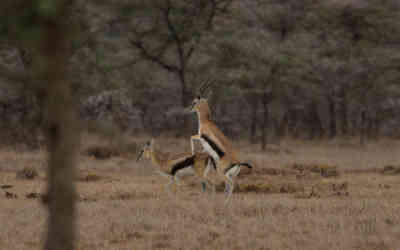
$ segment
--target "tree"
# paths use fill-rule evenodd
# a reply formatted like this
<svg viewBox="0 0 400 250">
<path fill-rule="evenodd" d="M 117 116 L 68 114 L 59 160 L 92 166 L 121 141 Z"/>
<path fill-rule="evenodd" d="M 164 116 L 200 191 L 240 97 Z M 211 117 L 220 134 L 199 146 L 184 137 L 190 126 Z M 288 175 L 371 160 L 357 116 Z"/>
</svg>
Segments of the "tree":
<svg viewBox="0 0 400 250">
<path fill-rule="evenodd" d="M 76 122 L 77 118 L 70 86 L 66 80 L 66 75 L 69 50 L 67 45 L 70 32 L 68 30 L 68 21 L 74 1 L 61 0 L 57 1 L 14 1 L 10 5 L 8 1 L 6 5 L 8 13 L 14 14 L 19 25 L 15 29 L 21 41 L 27 44 L 37 53 L 38 65 L 33 68 L 31 77 L 26 77 L 26 73 L 18 78 L 11 74 L 4 74 L 7 78 L 43 89 L 44 93 L 46 112 L 48 116 L 47 129 L 49 157 L 48 178 L 48 207 L 49 211 L 48 228 L 45 249 L 61 249 L 70 250 L 74 249 L 75 239 L 75 205 L 76 195 L 74 183 L 75 177 L 76 153 L 79 142 L 79 127 Z"/>
<path fill-rule="evenodd" d="M 177 77 L 181 87 L 181 105 L 185 108 L 189 105 L 191 100 L 190 85 L 190 77 L 193 72 L 190 67 L 194 55 L 200 44 L 202 37 L 212 30 L 218 16 L 227 11 L 232 0 L 212 0 L 190 1 L 168 0 L 162 0 L 160 1 L 148 1 L 144 2 L 138 1 L 134 4 L 141 6 L 141 8 L 137 8 L 132 12 L 133 32 L 130 42 L 134 49 L 137 50 L 142 58 L 151 62 Z M 188 128 L 188 120 L 184 119 L 184 128 Z"/>
</svg>

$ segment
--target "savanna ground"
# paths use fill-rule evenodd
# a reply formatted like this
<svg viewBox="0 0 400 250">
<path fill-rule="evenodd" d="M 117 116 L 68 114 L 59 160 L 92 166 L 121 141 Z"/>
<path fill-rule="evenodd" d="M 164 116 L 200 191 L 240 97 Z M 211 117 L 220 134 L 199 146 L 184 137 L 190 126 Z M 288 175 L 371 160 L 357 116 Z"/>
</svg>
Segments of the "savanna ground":
<svg viewBox="0 0 400 250">
<path fill-rule="evenodd" d="M 400 171 L 395 167 L 400 165 L 400 142 L 384 140 L 361 148 L 355 143 L 338 141 L 311 143 L 292 141 L 283 143 L 279 146 L 270 146 L 265 153 L 245 142 L 236 143 L 237 148 L 243 148 L 243 157 L 251 161 L 256 167 L 252 173 L 240 176 L 235 192 L 229 206 L 223 207 L 223 193 L 220 185 L 216 194 L 200 192 L 200 185 L 194 178 L 187 178 L 184 185 L 166 191 L 167 180 L 153 173 L 154 169 L 148 161 L 136 162 L 134 153 L 100 160 L 86 155 L 85 150 L 100 141 L 87 136 L 83 138 L 83 152 L 79 157 L 79 176 L 77 183 L 79 198 L 78 207 L 78 236 L 77 249 L 237 249 L 353 249 L 400 250 Z M 44 242 L 47 212 L 45 205 L 46 177 L 45 151 L 23 152 L 3 148 L 0 154 L 0 249 L 40 249 Z M 178 151 L 189 148 L 189 141 L 161 138 L 156 141 L 169 151 Z M 27 166 L 38 170 L 39 176 L 33 179 L 16 178 L 16 173 Z"/>
</svg>

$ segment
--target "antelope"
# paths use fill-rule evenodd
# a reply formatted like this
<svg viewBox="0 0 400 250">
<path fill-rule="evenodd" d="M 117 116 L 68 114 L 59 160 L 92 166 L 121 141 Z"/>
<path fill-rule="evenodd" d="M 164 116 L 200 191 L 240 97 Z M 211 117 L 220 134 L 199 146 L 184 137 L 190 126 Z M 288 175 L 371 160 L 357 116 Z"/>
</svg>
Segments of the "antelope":
<svg viewBox="0 0 400 250">
<path fill-rule="evenodd" d="M 225 204 L 227 204 L 233 192 L 234 186 L 234 179 L 240 172 L 241 167 L 244 166 L 250 169 L 254 168 L 248 163 L 239 161 L 237 155 L 236 151 L 230 141 L 216 125 L 211 119 L 211 112 L 207 100 L 210 92 L 206 93 L 207 89 L 212 85 L 212 82 L 207 82 L 200 87 L 200 88 L 190 107 L 189 106 L 190 112 L 197 113 L 198 123 L 198 134 L 191 136 L 190 140 L 192 155 L 195 155 L 194 148 L 194 140 L 199 140 L 204 150 L 213 158 L 217 165 L 217 175 L 225 181 Z"/>
<path fill-rule="evenodd" d="M 214 192 L 215 190 L 214 184 L 208 176 L 209 172 L 216 169 L 214 160 L 206 153 L 199 153 L 193 154 L 190 152 L 186 152 L 172 155 L 172 154 L 159 151 L 155 147 L 154 139 L 150 140 L 140 150 L 137 158 L 137 162 L 143 157 L 151 160 L 152 163 L 160 169 L 155 172 L 162 176 L 170 178 L 170 183 L 166 186 L 169 188 L 174 182 L 179 186 L 179 177 L 190 175 L 195 175 L 201 179 L 202 191 L 205 192 L 208 185 Z"/>
</svg>

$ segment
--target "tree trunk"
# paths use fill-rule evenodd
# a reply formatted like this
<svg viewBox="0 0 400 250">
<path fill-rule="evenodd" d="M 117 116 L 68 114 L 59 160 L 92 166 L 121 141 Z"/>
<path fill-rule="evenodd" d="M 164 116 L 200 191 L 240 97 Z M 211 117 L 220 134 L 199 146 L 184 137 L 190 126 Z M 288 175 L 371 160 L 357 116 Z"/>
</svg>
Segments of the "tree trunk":
<svg viewBox="0 0 400 250">
<path fill-rule="evenodd" d="M 263 117 L 262 132 L 262 136 L 261 147 L 264 152 L 266 150 L 267 140 L 267 133 L 269 122 L 269 109 L 268 104 L 266 100 L 263 100 Z"/>
<path fill-rule="evenodd" d="M 298 138 L 299 136 L 299 128 L 300 118 L 300 114 L 298 109 L 294 108 L 295 109 L 289 110 L 288 117 L 288 127 L 290 135 L 294 138 Z"/>
<path fill-rule="evenodd" d="M 278 127 L 278 137 L 282 138 L 286 136 L 288 132 L 288 113 L 287 110 L 284 114 L 282 119 Z"/>
<path fill-rule="evenodd" d="M 348 122 L 348 106 L 346 94 L 344 87 L 342 90 L 341 97 L 342 98 L 340 103 L 341 107 L 341 109 L 342 133 L 343 135 L 347 135 L 348 133 L 348 127 L 349 129 Z"/>
<path fill-rule="evenodd" d="M 70 86 L 65 80 L 68 60 L 68 50 L 67 42 L 69 41 L 67 24 L 65 16 L 68 8 L 65 1 L 53 1 L 54 6 L 48 7 L 55 10 L 54 16 L 42 16 L 43 24 L 41 27 L 43 36 L 38 49 L 42 56 L 44 63 L 47 67 L 41 72 L 41 79 L 45 79 L 46 87 L 46 95 L 45 106 L 48 117 L 47 131 L 49 156 L 48 163 L 48 208 L 49 212 L 48 221 L 48 229 L 46 241 L 44 247 L 47 250 L 70 250 L 74 249 L 75 243 L 75 206 L 76 194 L 74 182 L 75 178 L 75 170 L 77 151 L 79 147 L 79 126 L 77 122 L 78 117 L 74 105 L 77 101 L 73 97 Z"/>
<path fill-rule="evenodd" d="M 314 100 L 310 105 L 310 128 L 310 138 L 312 141 L 315 137 L 316 136 L 320 139 L 323 135 L 323 128 L 322 123 L 320 117 L 318 113 L 317 106 L 317 104 Z"/>
<path fill-rule="evenodd" d="M 374 134 L 373 136 L 374 130 L 374 122 L 375 118 L 370 116 L 367 117 L 366 126 L 366 135 L 368 140 L 369 138 L 369 140 L 374 138 Z"/>
<path fill-rule="evenodd" d="M 252 144 L 256 143 L 256 139 L 257 121 L 258 101 L 257 98 L 254 97 L 256 96 L 252 96 L 251 101 L 251 108 L 252 106 L 251 115 L 250 134 L 250 141 Z"/>
<path fill-rule="evenodd" d="M 378 118 L 380 117 L 376 117 L 373 122 L 373 138 L 377 141 L 379 140 L 380 134 L 380 129 L 382 121 Z"/>
<path fill-rule="evenodd" d="M 336 137 L 337 133 L 336 118 L 336 108 L 334 100 L 330 97 L 328 97 L 329 108 L 330 120 L 329 126 L 330 130 L 330 132 L 329 136 L 331 139 L 335 137 Z"/>
<path fill-rule="evenodd" d="M 143 131 L 148 132 L 147 124 L 146 123 L 147 111 L 148 107 L 144 105 L 140 108 L 140 110 L 141 112 L 139 116 L 140 116 L 143 129 Z"/>
<path fill-rule="evenodd" d="M 366 135 L 366 121 L 367 119 L 366 115 L 366 111 L 364 109 L 361 111 L 361 115 L 360 130 L 360 145 L 365 145 Z"/>
</svg>

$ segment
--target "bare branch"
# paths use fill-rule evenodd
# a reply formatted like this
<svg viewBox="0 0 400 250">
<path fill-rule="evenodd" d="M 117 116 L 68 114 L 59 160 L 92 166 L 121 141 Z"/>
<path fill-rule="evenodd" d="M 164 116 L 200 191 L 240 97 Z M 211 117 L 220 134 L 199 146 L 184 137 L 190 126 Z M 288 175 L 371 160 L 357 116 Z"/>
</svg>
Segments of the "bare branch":
<svg viewBox="0 0 400 250">
<path fill-rule="evenodd" d="M 139 50 L 142 56 L 146 59 L 152 62 L 157 64 L 168 71 L 173 72 L 177 72 L 179 71 L 178 67 L 174 65 L 170 65 L 165 62 L 160 58 L 162 57 L 152 55 L 143 45 L 144 44 L 140 41 L 130 40 L 130 43 Z"/>
</svg>

